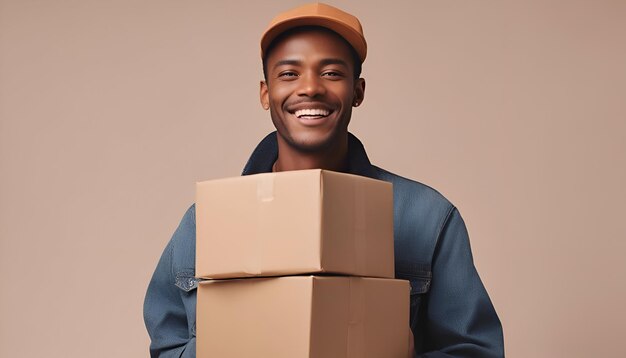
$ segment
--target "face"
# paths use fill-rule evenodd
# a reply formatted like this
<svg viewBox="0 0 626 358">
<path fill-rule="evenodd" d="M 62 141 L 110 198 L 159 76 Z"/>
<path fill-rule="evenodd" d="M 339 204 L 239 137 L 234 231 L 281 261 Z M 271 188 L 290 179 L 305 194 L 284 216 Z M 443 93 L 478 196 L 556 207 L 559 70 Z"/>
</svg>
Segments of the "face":
<svg viewBox="0 0 626 358">
<path fill-rule="evenodd" d="M 277 130 L 280 139 L 296 150 L 306 152 L 329 151 L 341 141 L 346 141 L 353 106 L 361 105 L 364 95 L 365 83 L 363 79 L 354 80 L 353 56 L 347 44 L 336 34 L 321 30 L 308 30 L 293 33 L 277 42 L 266 59 L 267 73 L 267 81 L 261 81 L 261 104 L 265 109 L 269 109 L 273 123 Z"/>
</svg>

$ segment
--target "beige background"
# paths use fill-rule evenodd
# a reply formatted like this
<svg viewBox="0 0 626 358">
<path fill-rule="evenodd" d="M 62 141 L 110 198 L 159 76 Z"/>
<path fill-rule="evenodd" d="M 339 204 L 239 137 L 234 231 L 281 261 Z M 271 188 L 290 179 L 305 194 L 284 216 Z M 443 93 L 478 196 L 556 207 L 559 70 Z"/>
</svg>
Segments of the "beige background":
<svg viewBox="0 0 626 358">
<path fill-rule="evenodd" d="M 277 12 L 296 5 L 300 1 L 62 1 L 0 0 L 0 357 L 146 357 L 148 342 L 142 319 L 143 295 L 159 255 L 192 199 L 196 180 L 238 175 L 254 145 L 273 127 L 257 101 L 258 81 L 262 75 L 257 41 L 268 20 Z M 458 206 L 468 225 L 477 266 L 504 325 L 508 357 L 606 357 L 622 355 L 626 300 L 624 204 L 626 197 L 626 1 L 476 1 L 331 1 L 361 18 L 371 50 L 363 69 L 367 84 L 365 104 L 355 112 L 351 128 L 365 143 L 373 163 L 435 187 Z"/>
</svg>

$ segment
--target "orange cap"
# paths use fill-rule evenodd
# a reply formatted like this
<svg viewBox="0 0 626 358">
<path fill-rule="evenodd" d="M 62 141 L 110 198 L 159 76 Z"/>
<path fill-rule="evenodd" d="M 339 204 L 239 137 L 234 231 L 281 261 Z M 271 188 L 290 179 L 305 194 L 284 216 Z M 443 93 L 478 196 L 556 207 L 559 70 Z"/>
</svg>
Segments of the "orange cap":
<svg viewBox="0 0 626 358">
<path fill-rule="evenodd" d="M 339 9 L 323 3 L 313 3 L 311 4 L 306 4 L 279 14 L 271 22 L 261 38 L 261 55 L 263 58 L 268 47 L 277 36 L 289 29 L 301 26 L 319 26 L 327 28 L 335 32 L 344 38 L 355 50 L 359 57 L 361 62 L 365 60 L 367 52 L 367 45 L 363 33 L 362 27 L 358 19 L 354 16 Z"/>
</svg>

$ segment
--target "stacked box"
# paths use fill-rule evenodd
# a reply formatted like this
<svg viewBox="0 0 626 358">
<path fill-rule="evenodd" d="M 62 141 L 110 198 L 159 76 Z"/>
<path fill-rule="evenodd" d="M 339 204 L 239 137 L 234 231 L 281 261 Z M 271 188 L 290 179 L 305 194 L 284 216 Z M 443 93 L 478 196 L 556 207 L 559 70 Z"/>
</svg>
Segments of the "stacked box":
<svg viewBox="0 0 626 358">
<path fill-rule="evenodd" d="M 321 358 L 406 357 L 408 353 L 409 282 L 394 279 L 393 240 L 393 197 L 391 184 L 359 176 L 322 170 L 304 170 L 276 173 L 269 173 L 197 183 L 196 210 L 196 276 L 202 280 L 198 289 L 196 336 L 198 358 L 252 356 L 280 358 L 317 357 Z"/>
</svg>

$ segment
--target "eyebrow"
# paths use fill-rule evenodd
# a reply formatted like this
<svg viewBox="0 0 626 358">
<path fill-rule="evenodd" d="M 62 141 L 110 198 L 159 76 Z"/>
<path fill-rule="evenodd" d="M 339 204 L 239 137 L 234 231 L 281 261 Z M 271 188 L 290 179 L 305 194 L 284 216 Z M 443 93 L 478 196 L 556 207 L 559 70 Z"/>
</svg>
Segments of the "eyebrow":
<svg viewBox="0 0 626 358">
<path fill-rule="evenodd" d="M 325 58 L 320 61 L 320 65 L 323 66 L 334 64 L 341 65 L 347 67 L 349 67 L 348 66 L 347 62 L 341 59 L 335 58 Z M 281 60 L 277 62 L 276 63 L 273 67 L 275 68 L 280 66 L 289 65 L 298 66 L 302 65 L 302 61 L 301 60 L 289 59 L 284 59 L 286 60 Z"/>
</svg>

